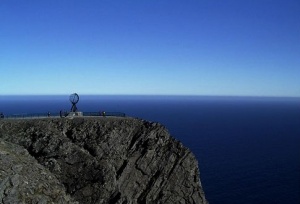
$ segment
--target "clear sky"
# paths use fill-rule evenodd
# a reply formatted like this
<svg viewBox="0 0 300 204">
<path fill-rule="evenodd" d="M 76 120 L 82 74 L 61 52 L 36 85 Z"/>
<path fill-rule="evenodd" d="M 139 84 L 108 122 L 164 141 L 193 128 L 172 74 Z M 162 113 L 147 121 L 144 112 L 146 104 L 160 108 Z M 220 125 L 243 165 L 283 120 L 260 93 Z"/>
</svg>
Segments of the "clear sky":
<svg viewBox="0 0 300 204">
<path fill-rule="evenodd" d="M 179 95 L 236 95 L 259 96 L 300 96 L 300 0 L 294 0 L 25 0 L 0 0 L 0 95 L 15 94 L 69 94 L 75 92 L 82 94 L 124 94 Z"/>
</svg>

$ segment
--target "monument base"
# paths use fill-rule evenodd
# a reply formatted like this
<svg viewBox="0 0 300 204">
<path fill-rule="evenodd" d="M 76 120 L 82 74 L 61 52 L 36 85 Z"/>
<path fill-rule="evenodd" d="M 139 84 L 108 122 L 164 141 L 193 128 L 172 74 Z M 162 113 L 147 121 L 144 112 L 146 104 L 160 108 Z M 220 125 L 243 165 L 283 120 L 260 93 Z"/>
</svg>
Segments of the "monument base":
<svg viewBox="0 0 300 204">
<path fill-rule="evenodd" d="M 71 112 L 66 116 L 69 117 L 78 117 L 83 116 L 83 112 Z"/>
</svg>

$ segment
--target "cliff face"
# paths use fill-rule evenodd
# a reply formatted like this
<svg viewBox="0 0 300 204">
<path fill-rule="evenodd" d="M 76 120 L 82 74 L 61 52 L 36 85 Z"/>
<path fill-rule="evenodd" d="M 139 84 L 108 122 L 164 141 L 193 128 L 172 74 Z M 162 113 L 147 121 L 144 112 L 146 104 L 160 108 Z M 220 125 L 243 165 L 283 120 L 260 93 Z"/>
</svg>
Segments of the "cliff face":
<svg viewBox="0 0 300 204">
<path fill-rule="evenodd" d="M 52 203 L 50 202 L 59 203 L 71 203 L 70 197 L 66 194 L 64 186 L 58 180 L 50 171 L 41 165 L 32 157 L 28 153 L 25 149 L 17 145 L 0 140 L 0 203 Z"/>
<path fill-rule="evenodd" d="M 8 203 L 9 198 L 19 202 L 32 201 L 36 199 L 47 202 L 64 203 L 142 203 L 206 203 L 203 191 L 200 183 L 198 165 L 196 160 L 192 153 L 179 142 L 170 137 L 166 129 L 159 124 L 130 118 L 87 118 L 61 119 L 40 119 L 0 120 L 0 202 Z M 46 194 L 43 189 L 47 189 Z"/>
</svg>

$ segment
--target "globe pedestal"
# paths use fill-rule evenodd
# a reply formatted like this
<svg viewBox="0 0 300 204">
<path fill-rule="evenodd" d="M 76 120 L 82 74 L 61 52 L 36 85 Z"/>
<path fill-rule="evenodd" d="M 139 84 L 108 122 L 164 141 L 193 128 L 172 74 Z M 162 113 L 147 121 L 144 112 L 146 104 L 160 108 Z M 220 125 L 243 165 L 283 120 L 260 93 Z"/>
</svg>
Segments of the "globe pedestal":
<svg viewBox="0 0 300 204">
<path fill-rule="evenodd" d="M 83 112 L 68 112 L 70 113 L 66 116 L 69 117 L 79 117 L 83 116 Z"/>
</svg>

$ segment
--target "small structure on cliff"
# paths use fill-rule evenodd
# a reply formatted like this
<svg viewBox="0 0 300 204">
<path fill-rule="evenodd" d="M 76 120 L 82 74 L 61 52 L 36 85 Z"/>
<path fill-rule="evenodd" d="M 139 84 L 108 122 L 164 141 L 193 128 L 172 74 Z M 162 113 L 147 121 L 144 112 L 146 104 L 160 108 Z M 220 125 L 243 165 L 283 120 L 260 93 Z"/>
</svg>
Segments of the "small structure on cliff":
<svg viewBox="0 0 300 204">
<path fill-rule="evenodd" d="M 69 114 L 67 115 L 70 116 L 83 116 L 83 113 L 78 111 L 78 109 L 76 105 L 79 101 L 79 95 L 76 93 L 74 93 L 70 95 L 69 98 L 69 99 L 72 104 L 72 106 Z"/>
</svg>

